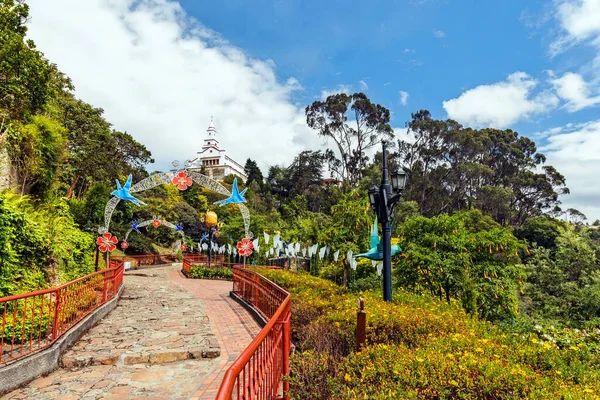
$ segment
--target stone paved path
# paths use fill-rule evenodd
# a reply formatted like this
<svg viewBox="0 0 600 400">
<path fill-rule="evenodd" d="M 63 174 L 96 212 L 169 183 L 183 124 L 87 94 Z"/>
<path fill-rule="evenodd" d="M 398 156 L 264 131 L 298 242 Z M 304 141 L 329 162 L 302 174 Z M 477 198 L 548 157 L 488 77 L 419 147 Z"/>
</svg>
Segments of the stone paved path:
<svg viewBox="0 0 600 400">
<path fill-rule="evenodd" d="M 187 279 L 177 270 L 170 270 L 169 274 L 172 280 L 178 283 L 202 300 L 213 330 L 218 340 L 221 351 L 221 359 L 219 364 L 206 379 L 203 385 L 194 393 L 192 400 L 210 400 L 214 399 L 227 369 L 242 351 L 249 345 L 253 338 L 257 335 L 261 328 L 246 310 L 228 295 L 232 287 L 231 282 L 212 280 L 201 280 Z"/>
<path fill-rule="evenodd" d="M 47 376 L 35 380 L 25 387 L 5 395 L 0 399 L 190 399 L 213 399 L 226 369 L 235 358 L 250 342 L 260 328 L 241 306 L 227 296 L 232 282 L 197 280 L 186 280 L 175 266 L 132 271 L 126 274 L 124 293 L 116 309 L 78 341 L 63 357 L 63 367 Z"/>
</svg>

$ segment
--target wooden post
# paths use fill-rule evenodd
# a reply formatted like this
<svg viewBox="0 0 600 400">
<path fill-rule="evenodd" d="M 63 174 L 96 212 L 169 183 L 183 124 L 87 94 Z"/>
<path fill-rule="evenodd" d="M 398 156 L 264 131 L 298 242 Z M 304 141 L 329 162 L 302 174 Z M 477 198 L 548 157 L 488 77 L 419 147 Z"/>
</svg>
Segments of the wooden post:
<svg viewBox="0 0 600 400">
<path fill-rule="evenodd" d="M 358 302 L 357 320 L 356 331 L 356 352 L 360 351 L 365 342 L 366 338 L 366 313 L 364 310 L 364 299 L 359 297 Z"/>
</svg>

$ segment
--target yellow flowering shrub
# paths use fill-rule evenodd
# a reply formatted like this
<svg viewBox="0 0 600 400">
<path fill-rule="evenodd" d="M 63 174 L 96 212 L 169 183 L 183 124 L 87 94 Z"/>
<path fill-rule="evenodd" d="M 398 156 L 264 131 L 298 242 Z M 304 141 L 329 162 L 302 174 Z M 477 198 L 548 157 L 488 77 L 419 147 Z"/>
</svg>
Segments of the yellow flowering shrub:
<svg viewBox="0 0 600 400">
<path fill-rule="evenodd" d="M 581 342 L 563 346 L 539 336 L 508 333 L 490 323 L 469 317 L 460 306 L 439 301 L 433 298 L 400 291 L 394 292 L 394 303 L 383 302 L 379 292 L 351 293 L 331 282 L 305 274 L 261 268 L 259 272 L 292 293 L 293 340 L 297 350 L 292 359 L 290 382 L 292 398 L 299 399 L 447 399 L 469 399 L 474 398 L 497 399 L 600 399 L 600 357 L 597 347 Z M 358 296 L 364 298 L 367 317 L 366 346 L 356 354 L 354 337 Z"/>
</svg>

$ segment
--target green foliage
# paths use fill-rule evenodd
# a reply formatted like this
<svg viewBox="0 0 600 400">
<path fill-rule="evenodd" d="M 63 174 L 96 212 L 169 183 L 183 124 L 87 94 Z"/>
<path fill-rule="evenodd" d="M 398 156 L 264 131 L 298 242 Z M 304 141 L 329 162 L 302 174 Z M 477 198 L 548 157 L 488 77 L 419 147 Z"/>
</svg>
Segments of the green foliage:
<svg viewBox="0 0 600 400">
<path fill-rule="evenodd" d="M 21 193 L 32 192 L 45 196 L 55 181 L 58 169 L 62 160 L 62 153 L 65 143 L 66 130 L 57 122 L 42 116 L 34 116 L 29 124 L 24 125 L 18 130 L 10 130 L 8 136 L 9 152 L 13 162 L 18 168 L 22 188 Z"/>
<path fill-rule="evenodd" d="M 528 276 L 522 303 L 522 307 L 527 314 L 539 321 L 546 321 L 547 325 L 553 324 L 558 326 L 563 325 L 579 327 L 600 327 L 600 296 L 600 269 L 596 254 L 597 250 L 586 236 L 577 232 L 571 227 L 559 228 L 560 233 L 555 239 L 556 247 L 553 253 L 548 249 L 537 247 L 533 249 L 531 257 L 527 260 L 526 267 Z"/>
<path fill-rule="evenodd" d="M 526 239 L 531 245 L 536 244 L 541 247 L 552 250 L 556 249 L 556 239 L 560 234 L 561 227 L 563 228 L 567 225 L 561 221 L 543 216 L 529 218 L 521 227 L 515 229 L 515 236 L 521 239 Z"/>
<path fill-rule="evenodd" d="M 92 249 L 94 248 L 94 237 L 78 230 L 65 203 L 60 203 L 34 208 L 30 199 L 14 195 L 8 192 L 0 192 L 0 295 L 7 295 L 35 290 L 60 283 L 93 271 Z"/>
<path fill-rule="evenodd" d="M 0 114 L 8 114 L 11 119 L 23 119 L 41 110 L 44 106 L 50 94 L 49 82 L 54 71 L 53 67 L 49 63 L 36 48 L 34 42 L 25 38 L 27 29 L 25 24 L 29 15 L 29 6 L 22 0 L 0 0 Z"/>
<path fill-rule="evenodd" d="M 193 265 L 187 278 L 202 279 L 206 279 L 229 280 L 229 281 L 233 280 L 233 271 L 228 267 L 223 267 L 213 266 L 209 267 L 205 265 Z"/>
<path fill-rule="evenodd" d="M 393 138 L 393 130 L 389 124 L 390 120 L 390 113 L 388 109 L 379 104 L 372 103 L 364 93 L 355 93 L 351 95 L 340 93 L 326 97 L 326 101 L 315 101 L 305 109 L 306 118 L 308 126 L 317 131 L 318 135 L 332 140 L 335 144 L 341 158 L 340 160 L 330 148 L 326 151 L 325 158 L 329 164 L 330 171 L 334 173 L 347 183 L 353 186 L 357 186 L 362 176 L 362 171 L 366 166 L 368 159 L 364 152 L 378 144 L 382 140 Z M 349 125 L 349 114 L 354 123 Z"/>
<path fill-rule="evenodd" d="M 521 225 L 527 218 L 549 212 L 559 204 L 558 196 L 569 192 L 565 185 L 565 179 L 553 166 L 542 166 L 546 159 L 543 154 L 537 153 L 534 141 L 509 129 L 503 130 L 487 128 L 479 130 L 464 127 L 452 120 L 434 120 L 426 109 L 413 114 L 408 130 L 417 140 L 399 141 L 398 163 L 406 167 L 409 177 L 404 195 L 406 199 L 418 202 L 421 214 L 431 216 L 477 207 L 502 224 Z"/>
<path fill-rule="evenodd" d="M 490 320 L 500 320 L 514 317 L 518 312 L 518 303 L 517 290 L 525 274 L 518 264 L 520 260 L 518 252 L 525 250 L 525 245 L 514 237 L 509 230 L 502 228 L 490 218 L 485 216 L 479 211 L 474 210 L 452 215 L 441 215 L 433 218 L 417 217 L 411 218 L 399 227 L 401 237 L 399 243 L 403 251 L 403 256 L 397 258 L 395 273 L 399 285 L 419 293 L 425 291 L 449 302 L 453 297 L 459 299 L 466 311 Z"/>
</svg>

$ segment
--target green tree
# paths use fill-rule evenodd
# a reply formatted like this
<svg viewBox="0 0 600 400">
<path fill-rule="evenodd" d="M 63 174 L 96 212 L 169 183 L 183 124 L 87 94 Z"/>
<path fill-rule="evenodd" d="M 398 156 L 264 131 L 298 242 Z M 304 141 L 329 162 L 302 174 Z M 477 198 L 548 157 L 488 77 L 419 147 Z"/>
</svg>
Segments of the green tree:
<svg viewBox="0 0 600 400">
<path fill-rule="evenodd" d="M 261 189 L 264 183 L 264 180 L 262 172 L 255 161 L 249 158 L 248 158 L 245 165 L 245 170 L 247 175 L 246 186 L 249 187 L 251 186 L 252 182 L 257 182 L 257 183 Z"/>
<path fill-rule="evenodd" d="M 444 214 L 431 218 L 419 216 L 410 218 L 399 227 L 400 235 L 399 243 L 403 251 L 403 256 L 397 258 L 395 272 L 394 273 L 400 286 L 419 292 L 426 291 L 449 302 L 454 298 L 459 300 L 467 312 L 478 315 L 489 320 L 501 320 L 514 317 L 518 311 L 518 303 L 517 290 L 524 275 L 522 267 L 517 264 L 520 260 L 518 252 L 525 250 L 524 244 L 515 238 L 509 230 L 501 227 L 489 217 L 485 216 L 478 210 L 462 212 L 449 216 Z"/>
<path fill-rule="evenodd" d="M 390 118 L 390 111 L 382 106 L 371 102 L 364 93 L 355 93 L 351 95 L 341 93 L 329 96 L 325 101 L 316 101 L 306 107 L 305 112 L 308 126 L 317 131 L 318 135 L 331 140 L 335 143 L 335 148 L 341 159 L 330 149 L 325 155 L 329 161 L 330 169 L 346 182 L 353 186 L 357 185 L 362 175 L 362 171 L 366 166 L 368 158 L 365 154 L 366 151 L 384 140 L 393 138 L 393 130 L 389 124 Z"/>
<path fill-rule="evenodd" d="M 428 110 L 422 110 L 412 116 L 409 131 L 415 140 L 399 142 L 398 162 L 408 170 L 409 178 L 404 197 L 418 202 L 421 214 L 430 216 L 478 207 L 503 224 L 521 225 L 530 217 L 552 212 L 559 204 L 558 195 L 568 193 L 563 176 L 551 166 L 542 165 L 546 159 L 544 155 L 536 152 L 535 142 L 511 130 L 486 129 L 476 130 L 464 127 L 452 120 L 433 120 Z"/>
<path fill-rule="evenodd" d="M 10 119 L 21 120 L 43 109 L 50 94 L 49 82 L 54 69 L 36 48 L 34 42 L 25 38 L 27 31 L 26 22 L 29 15 L 29 6 L 22 0 L 0 0 L 0 112 L 8 114 Z"/>
</svg>

